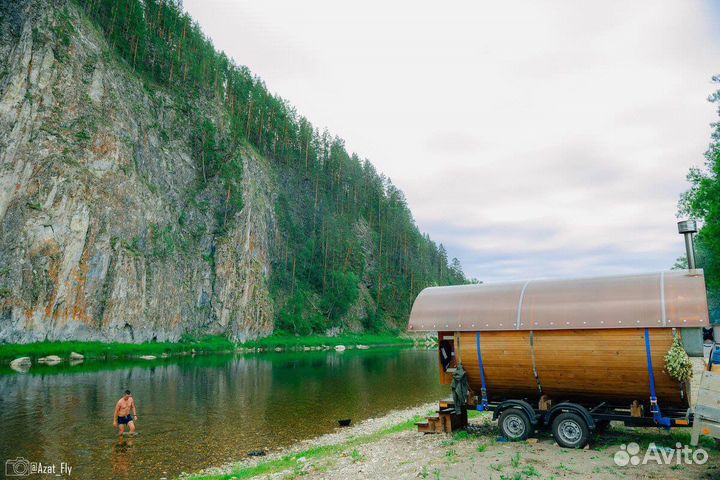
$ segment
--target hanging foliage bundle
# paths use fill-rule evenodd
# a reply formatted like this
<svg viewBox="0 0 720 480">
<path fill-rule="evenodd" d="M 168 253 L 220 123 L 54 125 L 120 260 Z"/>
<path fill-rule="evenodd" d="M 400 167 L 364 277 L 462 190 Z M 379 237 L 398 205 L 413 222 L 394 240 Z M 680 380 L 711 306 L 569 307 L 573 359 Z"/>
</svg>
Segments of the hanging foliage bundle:
<svg viewBox="0 0 720 480">
<path fill-rule="evenodd" d="M 678 337 L 676 336 L 673 341 L 672 345 L 665 357 L 665 367 L 670 377 L 681 382 L 689 381 L 692 377 L 693 373 L 692 368 L 692 364 Z"/>
</svg>

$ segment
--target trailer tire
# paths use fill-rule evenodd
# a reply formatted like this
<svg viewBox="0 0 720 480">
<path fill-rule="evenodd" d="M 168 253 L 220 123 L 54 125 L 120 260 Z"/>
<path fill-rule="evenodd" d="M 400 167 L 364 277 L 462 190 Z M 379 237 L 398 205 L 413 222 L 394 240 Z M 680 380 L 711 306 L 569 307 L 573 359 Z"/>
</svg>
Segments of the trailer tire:
<svg viewBox="0 0 720 480">
<path fill-rule="evenodd" d="M 499 427 L 502 435 L 510 441 L 517 441 L 526 440 L 530 435 L 533 430 L 532 425 L 527 415 L 522 410 L 515 408 L 509 408 L 501 413 L 498 420 Z"/>
<path fill-rule="evenodd" d="M 590 433 L 589 428 L 585 420 L 578 414 L 571 412 L 566 412 L 558 415 L 552 422 L 552 435 L 560 447 L 580 449 L 587 445 Z"/>
</svg>

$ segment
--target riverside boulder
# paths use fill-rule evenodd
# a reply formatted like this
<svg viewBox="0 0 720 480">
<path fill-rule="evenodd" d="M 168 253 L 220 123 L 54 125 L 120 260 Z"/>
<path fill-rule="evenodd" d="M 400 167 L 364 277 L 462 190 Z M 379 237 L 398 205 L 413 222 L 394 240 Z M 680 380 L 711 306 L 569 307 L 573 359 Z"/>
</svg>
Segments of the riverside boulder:
<svg viewBox="0 0 720 480">
<path fill-rule="evenodd" d="M 11 367 L 30 366 L 32 363 L 30 357 L 20 357 L 11 361 L 10 364 Z"/>
<path fill-rule="evenodd" d="M 50 355 L 48 356 L 39 358 L 38 361 L 39 363 L 43 363 L 47 365 L 55 365 L 61 362 L 62 362 L 62 358 L 56 355 Z"/>
<path fill-rule="evenodd" d="M 30 368 L 32 363 L 30 357 L 19 357 L 10 362 L 10 368 L 15 371 L 21 373 L 26 373 Z"/>
</svg>

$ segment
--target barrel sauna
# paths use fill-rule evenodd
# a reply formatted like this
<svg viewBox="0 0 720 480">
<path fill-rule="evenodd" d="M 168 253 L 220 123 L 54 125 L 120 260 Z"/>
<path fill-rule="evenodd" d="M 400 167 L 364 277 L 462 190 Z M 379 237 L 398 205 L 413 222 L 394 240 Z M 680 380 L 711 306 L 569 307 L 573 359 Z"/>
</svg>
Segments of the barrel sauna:
<svg viewBox="0 0 720 480">
<path fill-rule="evenodd" d="M 410 332 L 438 332 L 441 383 L 450 383 L 449 369 L 461 362 L 466 372 L 471 390 L 478 395 L 481 390 L 480 360 L 483 366 L 487 398 L 491 403 L 510 399 L 525 399 L 536 404 L 544 394 L 555 402 L 574 402 L 586 405 L 611 404 L 628 406 L 635 400 L 649 410 L 650 382 L 646 344 L 649 339 L 658 403 L 664 407 L 683 409 L 689 406 L 689 386 L 672 379 L 665 370 L 665 357 L 676 335 L 700 335 L 703 327 L 709 327 L 709 319 L 703 270 L 692 270 L 592 278 L 549 280 L 426 288 L 418 296 L 413 306 L 408 327 Z"/>
</svg>

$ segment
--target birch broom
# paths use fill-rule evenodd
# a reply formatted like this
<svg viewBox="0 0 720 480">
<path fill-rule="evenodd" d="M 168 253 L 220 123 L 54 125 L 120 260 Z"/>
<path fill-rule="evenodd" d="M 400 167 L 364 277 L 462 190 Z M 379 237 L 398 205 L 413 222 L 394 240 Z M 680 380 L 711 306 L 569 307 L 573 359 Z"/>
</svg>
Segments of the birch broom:
<svg viewBox="0 0 720 480">
<path fill-rule="evenodd" d="M 676 336 L 673 341 L 672 345 L 665 357 L 665 367 L 670 377 L 680 382 L 685 382 L 691 380 L 693 373 L 692 364 L 686 352 L 682 346 L 677 336 Z"/>
</svg>

